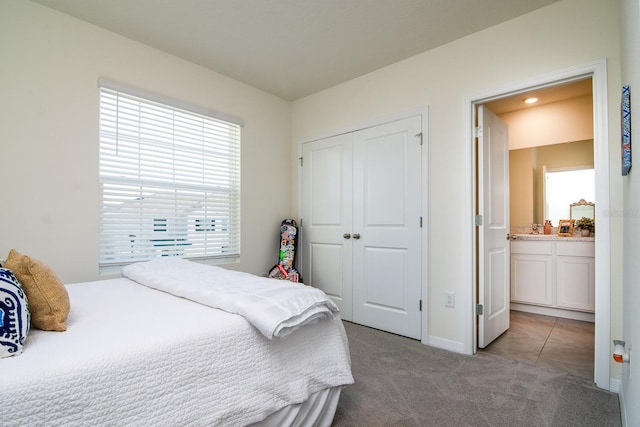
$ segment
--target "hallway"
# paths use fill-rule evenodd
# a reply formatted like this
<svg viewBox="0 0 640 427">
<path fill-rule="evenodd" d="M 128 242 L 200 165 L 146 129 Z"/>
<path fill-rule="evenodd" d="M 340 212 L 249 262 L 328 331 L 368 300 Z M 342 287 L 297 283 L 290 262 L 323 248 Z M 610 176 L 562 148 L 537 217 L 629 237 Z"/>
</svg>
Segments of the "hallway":
<svg viewBox="0 0 640 427">
<path fill-rule="evenodd" d="M 498 355 L 522 362 L 559 370 L 584 378 L 594 380 L 594 323 L 516 311 L 510 311 L 510 329 L 486 348 L 477 351 Z"/>
</svg>

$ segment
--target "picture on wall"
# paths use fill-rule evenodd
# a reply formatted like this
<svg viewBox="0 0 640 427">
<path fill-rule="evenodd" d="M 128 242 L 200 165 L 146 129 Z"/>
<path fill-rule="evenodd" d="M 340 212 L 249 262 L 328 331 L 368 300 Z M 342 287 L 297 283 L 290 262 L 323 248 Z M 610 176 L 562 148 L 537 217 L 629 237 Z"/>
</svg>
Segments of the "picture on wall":
<svg viewBox="0 0 640 427">
<path fill-rule="evenodd" d="M 622 137 L 621 157 L 622 161 L 622 175 L 625 176 L 629 173 L 632 164 L 631 153 L 631 115 L 630 92 L 630 86 L 626 85 L 622 87 L 621 117 Z"/>
</svg>

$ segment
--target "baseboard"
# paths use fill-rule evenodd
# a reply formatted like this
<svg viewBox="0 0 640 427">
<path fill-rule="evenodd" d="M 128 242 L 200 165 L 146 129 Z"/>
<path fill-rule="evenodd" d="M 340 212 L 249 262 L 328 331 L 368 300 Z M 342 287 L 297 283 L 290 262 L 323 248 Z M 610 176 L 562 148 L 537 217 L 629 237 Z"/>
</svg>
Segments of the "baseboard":
<svg viewBox="0 0 640 427">
<path fill-rule="evenodd" d="M 510 310 L 519 311 L 550 316 L 566 318 L 594 323 L 595 321 L 595 314 L 586 312 L 558 309 L 556 308 L 539 306 L 527 304 L 515 303 L 510 303 Z"/>
<path fill-rule="evenodd" d="M 618 379 L 610 379 L 610 386 L 611 392 L 616 392 L 618 395 L 620 409 L 621 419 L 621 423 L 622 427 L 626 427 L 629 426 L 628 421 L 626 417 L 626 406 L 624 396 L 624 389 L 621 385 L 621 381 Z"/>
<path fill-rule="evenodd" d="M 450 351 L 462 354 L 464 354 L 464 347 L 463 343 L 445 339 L 438 337 L 433 336 L 429 336 L 428 341 L 426 344 L 430 346 Z"/>
<path fill-rule="evenodd" d="M 621 381 L 618 379 L 610 379 L 609 387 L 609 391 L 612 391 L 610 392 L 621 394 Z"/>
</svg>

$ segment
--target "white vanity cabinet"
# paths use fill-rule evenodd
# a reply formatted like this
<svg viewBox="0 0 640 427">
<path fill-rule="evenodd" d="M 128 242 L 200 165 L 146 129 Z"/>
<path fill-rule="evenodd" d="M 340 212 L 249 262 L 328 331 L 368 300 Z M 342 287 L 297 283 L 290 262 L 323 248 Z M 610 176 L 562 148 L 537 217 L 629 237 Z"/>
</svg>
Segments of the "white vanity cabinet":
<svg viewBox="0 0 640 427">
<path fill-rule="evenodd" d="M 556 242 L 556 305 L 561 308 L 589 311 L 595 311 L 595 260 L 594 255 L 595 247 L 593 242 Z"/>
<path fill-rule="evenodd" d="M 529 303 L 549 306 L 553 306 L 553 258 L 551 254 L 553 243 L 548 241 L 512 241 L 511 246 L 511 271 L 510 275 L 511 301 L 525 303 Z"/>
<path fill-rule="evenodd" d="M 528 304 L 553 309 L 594 312 L 595 308 L 595 242 L 570 240 L 560 237 L 550 236 L 545 240 L 515 240 L 511 242 L 511 301 L 519 306 Z"/>
</svg>

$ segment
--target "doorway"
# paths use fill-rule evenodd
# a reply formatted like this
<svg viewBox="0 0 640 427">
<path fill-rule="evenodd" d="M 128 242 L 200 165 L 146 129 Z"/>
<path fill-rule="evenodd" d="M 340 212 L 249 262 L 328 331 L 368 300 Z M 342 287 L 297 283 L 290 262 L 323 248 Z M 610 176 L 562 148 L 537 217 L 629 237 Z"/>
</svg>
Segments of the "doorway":
<svg viewBox="0 0 640 427">
<path fill-rule="evenodd" d="M 594 161 L 596 181 L 595 203 L 598 212 L 608 212 L 609 206 L 608 196 L 609 176 L 608 162 L 606 88 L 606 64 L 603 60 L 570 69 L 531 79 L 527 81 L 468 97 L 468 116 L 469 140 L 475 144 L 475 138 L 472 132 L 474 128 L 476 107 L 497 100 L 523 94 L 529 91 L 556 86 L 572 81 L 588 78 L 592 78 L 593 104 L 593 123 Z M 610 245 L 609 218 L 604 214 L 599 216 L 600 220 L 597 225 L 596 256 L 598 263 L 595 278 L 595 298 L 594 381 L 599 388 L 609 389 L 609 363 L 610 285 L 609 281 L 610 271 L 609 259 Z M 473 268 L 472 301 L 483 304 L 482 296 L 478 292 L 478 284 L 482 278 L 477 274 L 479 253 L 484 249 L 480 247 L 477 237 L 474 237 L 474 247 Z M 470 328 L 475 353 L 478 347 L 477 322 L 485 321 L 474 303 Z M 477 194 L 474 189 L 472 206 L 477 206 Z M 478 182 L 474 170 L 473 187 L 477 189 Z M 472 165 L 476 165 L 477 157 L 474 149 Z M 474 223 L 474 236 L 478 225 Z M 472 215 L 476 215 L 475 210 Z"/>
<path fill-rule="evenodd" d="M 595 331 L 594 323 L 590 322 L 528 312 L 511 310 L 509 330 L 484 349 L 478 349 L 479 353 L 495 354 L 508 359 L 515 360 L 531 365 L 542 366 L 583 378 L 593 380 L 594 335 Z"/>
</svg>

